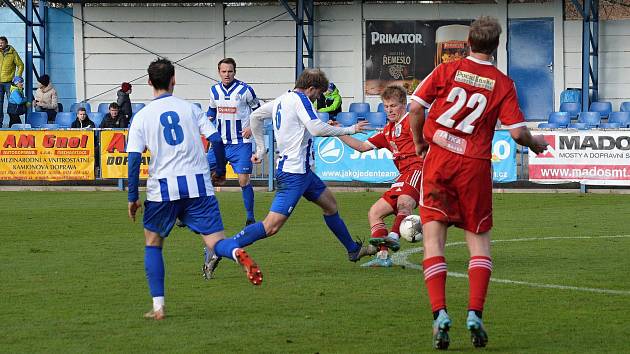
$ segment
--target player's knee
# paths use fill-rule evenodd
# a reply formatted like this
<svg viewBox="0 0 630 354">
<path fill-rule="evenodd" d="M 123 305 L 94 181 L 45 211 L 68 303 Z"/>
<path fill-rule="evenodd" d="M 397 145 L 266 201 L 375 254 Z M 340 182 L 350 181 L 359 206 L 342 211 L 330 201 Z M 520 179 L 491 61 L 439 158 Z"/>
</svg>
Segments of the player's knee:
<svg viewBox="0 0 630 354">
<path fill-rule="evenodd" d="M 371 220 L 377 219 L 381 217 L 380 213 L 381 214 L 375 206 L 372 206 L 368 212 L 368 219 Z"/>
</svg>

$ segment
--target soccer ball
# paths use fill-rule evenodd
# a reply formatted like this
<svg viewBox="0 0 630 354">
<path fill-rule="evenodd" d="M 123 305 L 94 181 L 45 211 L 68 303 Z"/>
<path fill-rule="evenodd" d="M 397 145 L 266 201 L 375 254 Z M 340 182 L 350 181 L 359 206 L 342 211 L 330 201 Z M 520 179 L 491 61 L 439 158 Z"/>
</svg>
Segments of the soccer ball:
<svg viewBox="0 0 630 354">
<path fill-rule="evenodd" d="M 423 237 L 422 230 L 422 225 L 421 221 L 420 216 L 416 215 L 409 215 L 401 222 L 400 227 L 400 236 L 406 240 L 412 243 L 422 241 Z"/>
</svg>

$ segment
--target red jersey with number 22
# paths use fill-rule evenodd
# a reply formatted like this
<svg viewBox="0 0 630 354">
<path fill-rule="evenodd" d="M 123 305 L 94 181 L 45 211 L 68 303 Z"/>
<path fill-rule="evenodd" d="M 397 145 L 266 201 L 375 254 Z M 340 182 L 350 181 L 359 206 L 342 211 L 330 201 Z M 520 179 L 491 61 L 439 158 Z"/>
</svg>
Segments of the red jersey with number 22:
<svg viewBox="0 0 630 354">
<path fill-rule="evenodd" d="M 488 62 L 470 57 L 462 60 L 440 64 L 417 88 L 410 98 L 431 110 L 425 120 L 423 131 L 424 138 L 430 142 L 452 152 L 473 158 L 484 159 L 491 159 L 491 146 L 497 119 L 509 129 L 525 126 L 524 118 L 519 108 L 516 92 L 513 81 Z"/>
</svg>

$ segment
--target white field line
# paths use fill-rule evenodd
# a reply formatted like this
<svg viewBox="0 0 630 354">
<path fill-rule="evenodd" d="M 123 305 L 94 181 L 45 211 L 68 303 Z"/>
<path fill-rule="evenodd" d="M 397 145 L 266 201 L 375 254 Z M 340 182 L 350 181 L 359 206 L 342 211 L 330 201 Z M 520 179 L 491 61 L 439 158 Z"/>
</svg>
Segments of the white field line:
<svg viewBox="0 0 630 354">
<path fill-rule="evenodd" d="M 528 282 L 515 280 L 491 278 L 493 282 L 508 284 L 523 285 L 531 287 L 578 291 L 609 294 L 620 295 L 630 295 L 630 291 L 622 290 L 605 289 L 571 286 Z M 541 237 L 537 238 L 533 237 L 501 240 L 493 240 L 492 243 L 513 242 L 540 241 L 571 239 L 591 239 L 614 238 L 630 238 L 630 235 L 606 235 L 602 236 L 579 236 L 557 237 Z M 409 262 L 407 259 L 409 255 L 422 252 L 424 247 L 418 247 L 392 254 L 392 260 L 394 264 L 408 268 L 422 270 L 421 266 L 417 264 Z M 448 271 L 448 276 L 459 278 L 468 278 L 467 274 Z M 446 247 L 466 245 L 466 242 L 454 242 L 452 243 L 447 243 Z M 365 263 L 360 266 L 366 266 Z"/>
</svg>

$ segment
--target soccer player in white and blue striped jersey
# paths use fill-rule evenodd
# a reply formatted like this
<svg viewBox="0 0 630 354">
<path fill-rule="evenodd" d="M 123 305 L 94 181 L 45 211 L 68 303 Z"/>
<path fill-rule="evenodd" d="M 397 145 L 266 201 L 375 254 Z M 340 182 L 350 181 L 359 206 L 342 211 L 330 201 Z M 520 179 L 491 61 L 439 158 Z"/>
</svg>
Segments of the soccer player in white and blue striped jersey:
<svg viewBox="0 0 630 354">
<path fill-rule="evenodd" d="M 312 170 L 313 154 L 312 148 L 313 136 L 335 136 L 352 134 L 363 131 L 368 122 L 362 121 L 351 127 L 333 127 L 319 120 L 312 103 L 328 86 L 328 81 L 324 73 L 317 69 L 306 69 L 297 80 L 294 90 L 288 92 L 274 100 L 263 105 L 250 116 L 252 130 L 257 146 L 256 153 L 252 158 L 253 162 L 259 162 L 264 153 L 264 140 L 262 128 L 262 120 L 270 117 L 272 121 L 280 157 L 277 162 L 276 179 L 278 187 L 269 212 L 263 221 L 246 226 L 240 233 L 231 238 L 227 239 L 215 248 L 217 255 L 230 254 L 231 250 L 247 246 L 263 238 L 276 234 L 288 219 L 302 196 L 319 206 L 322 210 L 325 223 L 345 248 L 348 254 L 349 260 L 355 262 L 364 256 L 377 253 L 373 245 L 364 245 L 359 241 L 353 240 L 344 222 L 338 212 L 336 201 L 332 193 Z M 219 258 L 212 258 L 204 268 L 208 279 L 212 276 Z"/>
<path fill-rule="evenodd" d="M 232 58 L 224 58 L 218 62 L 218 71 L 221 81 L 211 87 L 209 108 L 207 114 L 210 119 L 216 122 L 217 129 L 221 135 L 226 151 L 226 158 L 238 176 L 239 184 L 242 190 L 242 195 L 246 213 L 246 226 L 255 222 L 254 207 L 254 192 L 249 178 L 252 172 L 252 164 L 251 160 L 252 152 L 251 132 L 249 121 L 250 114 L 261 105 L 253 89 L 242 81 L 235 79 L 236 69 L 236 61 Z M 213 163 L 213 154 L 209 152 L 208 156 L 209 164 Z"/>
<path fill-rule="evenodd" d="M 224 230 L 218 205 L 211 180 L 221 181 L 225 177 L 224 150 L 219 134 L 201 110 L 193 104 L 172 95 L 175 84 L 174 68 L 171 62 L 165 59 L 158 59 L 150 64 L 148 72 L 155 99 L 136 115 L 130 126 L 127 147 L 129 166 L 128 214 L 133 221 L 141 205 L 138 192 L 140 162 L 142 152 L 147 148 L 151 153 L 145 210 L 143 218 L 145 241 L 145 269 L 154 308 L 144 316 L 157 320 L 164 319 L 164 267 L 162 248 L 164 240 L 169 234 L 178 218 L 184 222 L 192 231 L 201 234 L 206 247 L 212 249 L 224 241 Z M 221 256 L 231 258 L 243 266 L 252 284 L 259 285 L 262 281 L 262 275 L 257 265 L 243 249 L 233 249 L 231 254 Z M 211 177 L 201 138 L 202 134 L 213 143 L 218 165 Z"/>
</svg>

